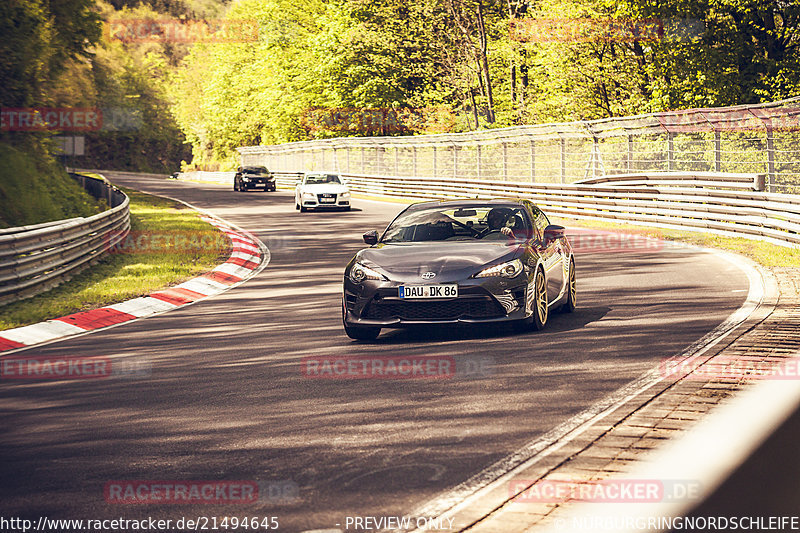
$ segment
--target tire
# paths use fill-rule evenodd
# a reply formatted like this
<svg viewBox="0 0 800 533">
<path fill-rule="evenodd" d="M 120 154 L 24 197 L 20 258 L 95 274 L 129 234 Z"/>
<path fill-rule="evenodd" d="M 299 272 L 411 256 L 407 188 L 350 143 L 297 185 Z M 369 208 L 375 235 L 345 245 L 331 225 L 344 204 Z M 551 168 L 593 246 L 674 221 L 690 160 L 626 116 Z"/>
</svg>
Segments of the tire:
<svg viewBox="0 0 800 533">
<path fill-rule="evenodd" d="M 298 210 L 300 210 L 300 206 L 297 202 L 295 205 L 295 209 Z"/>
<path fill-rule="evenodd" d="M 574 259 L 570 260 L 568 277 L 567 298 L 565 302 L 561 307 L 562 312 L 569 313 L 573 312 L 576 307 L 577 298 L 576 289 L 576 280 Z"/>
<path fill-rule="evenodd" d="M 534 330 L 542 330 L 546 325 L 548 319 L 549 313 L 547 297 L 547 290 L 546 279 L 543 272 L 540 268 L 537 272 L 534 284 L 535 295 L 534 299 L 535 307 L 532 318 L 533 318 L 531 325 Z"/>
<path fill-rule="evenodd" d="M 239 188 L 238 184 L 236 180 L 234 180 L 233 189 L 235 192 L 239 192 Z"/>
</svg>

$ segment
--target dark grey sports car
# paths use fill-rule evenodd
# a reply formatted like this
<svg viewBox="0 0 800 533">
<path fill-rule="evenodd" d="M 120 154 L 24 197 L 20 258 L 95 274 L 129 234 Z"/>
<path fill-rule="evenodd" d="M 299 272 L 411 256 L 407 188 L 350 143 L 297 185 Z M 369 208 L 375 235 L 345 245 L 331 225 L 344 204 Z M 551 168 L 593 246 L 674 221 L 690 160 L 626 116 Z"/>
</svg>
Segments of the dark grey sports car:
<svg viewBox="0 0 800 533">
<path fill-rule="evenodd" d="M 568 313 L 575 309 L 576 300 L 574 259 L 571 246 L 561 226 L 551 225 L 543 212 L 528 200 L 466 200 L 416 203 L 403 210 L 390 224 L 380 237 L 376 231 L 364 233 L 364 241 L 372 246 L 358 252 L 345 268 L 342 306 L 344 329 L 350 338 L 366 340 L 375 339 L 384 327 L 394 328 L 428 324 L 511 322 L 518 329 L 542 329 L 548 320 L 549 310 L 559 305 Z"/>
<path fill-rule="evenodd" d="M 272 173 L 264 166 L 247 166 L 243 167 L 239 167 L 234 177 L 234 182 L 233 187 L 234 191 L 242 192 L 260 185 L 264 186 L 263 191 L 276 191 L 276 182 Z"/>
</svg>

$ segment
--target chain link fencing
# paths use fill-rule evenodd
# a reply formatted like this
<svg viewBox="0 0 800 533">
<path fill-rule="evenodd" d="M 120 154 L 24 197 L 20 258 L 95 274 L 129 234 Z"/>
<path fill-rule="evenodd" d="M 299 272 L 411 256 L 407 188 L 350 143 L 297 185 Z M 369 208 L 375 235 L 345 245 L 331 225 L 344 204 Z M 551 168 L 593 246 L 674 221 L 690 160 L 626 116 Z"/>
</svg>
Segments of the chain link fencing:
<svg viewBox="0 0 800 533">
<path fill-rule="evenodd" d="M 800 193 L 800 97 L 765 104 L 689 110 L 599 120 L 544 124 L 451 134 L 378 137 L 348 137 L 239 148 L 243 165 L 265 165 L 272 171 L 287 172 L 326 170 L 349 174 L 381 176 L 467 179 L 532 183 L 568 183 L 615 174 L 643 172 L 725 172 L 766 174 L 768 192 Z"/>
</svg>

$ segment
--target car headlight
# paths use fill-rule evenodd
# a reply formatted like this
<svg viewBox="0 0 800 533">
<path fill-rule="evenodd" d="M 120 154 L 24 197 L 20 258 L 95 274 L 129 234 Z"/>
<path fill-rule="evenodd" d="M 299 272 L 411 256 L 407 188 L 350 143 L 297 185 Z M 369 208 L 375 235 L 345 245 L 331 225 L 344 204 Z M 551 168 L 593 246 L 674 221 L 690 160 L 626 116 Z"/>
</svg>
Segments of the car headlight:
<svg viewBox="0 0 800 533">
<path fill-rule="evenodd" d="M 349 198 L 350 196 L 350 192 L 345 191 L 345 192 L 340 193 L 340 197 L 343 198 Z"/>
<path fill-rule="evenodd" d="M 353 266 L 350 271 L 349 278 L 355 283 L 360 283 L 366 279 L 379 280 L 385 280 L 385 277 L 376 271 L 357 262 Z"/>
<path fill-rule="evenodd" d="M 517 259 L 487 268 L 475 275 L 476 278 L 487 277 L 499 277 L 514 278 L 522 272 L 523 268 L 522 262 L 518 259 Z"/>
<path fill-rule="evenodd" d="M 309 199 L 314 200 L 315 198 L 315 194 L 306 192 L 302 195 L 304 199 Z"/>
</svg>

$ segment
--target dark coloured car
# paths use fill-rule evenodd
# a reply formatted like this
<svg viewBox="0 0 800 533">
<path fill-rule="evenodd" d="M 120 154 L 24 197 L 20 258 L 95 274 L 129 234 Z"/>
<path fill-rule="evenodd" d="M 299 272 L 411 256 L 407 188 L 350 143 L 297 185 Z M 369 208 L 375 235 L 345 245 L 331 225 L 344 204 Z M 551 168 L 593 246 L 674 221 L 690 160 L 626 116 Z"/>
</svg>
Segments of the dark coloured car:
<svg viewBox="0 0 800 533">
<path fill-rule="evenodd" d="M 571 246 L 561 226 L 551 225 L 545 214 L 528 200 L 466 200 L 416 203 L 403 210 L 389 225 L 380 237 L 375 230 L 364 234 L 364 241 L 372 246 L 357 252 L 344 271 L 343 322 L 347 335 L 355 339 L 369 340 L 378 337 L 382 328 L 401 328 L 415 325 L 510 322 L 517 330 L 542 329 L 547 322 L 550 310 L 559 306 L 567 312 L 574 311 L 576 302 L 575 265 Z"/>
<path fill-rule="evenodd" d="M 234 191 L 245 191 L 263 184 L 263 191 L 276 191 L 276 184 L 274 176 L 270 173 L 266 167 L 262 166 L 246 166 L 238 168 L 234 178 L 234 182 L 233 187 Z"/>
</svg>

